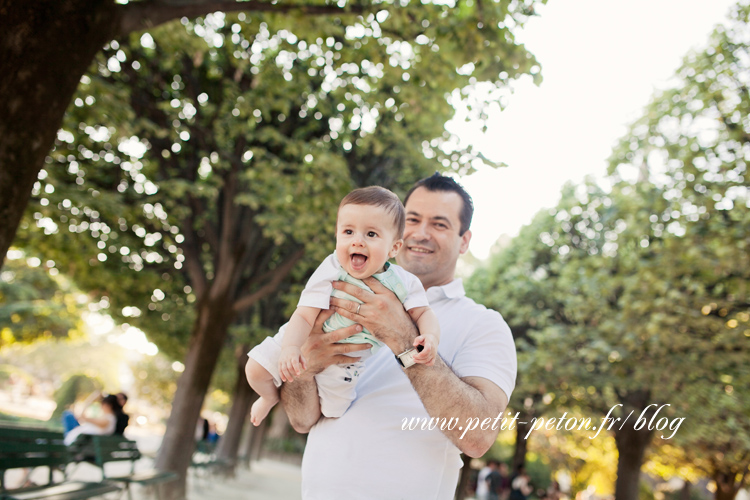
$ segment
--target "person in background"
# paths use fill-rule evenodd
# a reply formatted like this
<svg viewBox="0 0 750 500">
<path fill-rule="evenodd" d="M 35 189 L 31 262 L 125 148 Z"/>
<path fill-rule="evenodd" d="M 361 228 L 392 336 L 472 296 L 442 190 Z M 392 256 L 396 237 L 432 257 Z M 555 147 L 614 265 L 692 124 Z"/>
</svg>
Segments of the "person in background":
<svg viewBox="0 0 750 500">
<path fill-rule="evenodd" d="M 80 434 L 99 435 L 112 435 L 115 431 L 117 420 L 117 413 L 122 411 L 117 398 L 114 394 L 101 397 L 99 392 L 93 394 L 86 400 L 82 409 L 78 414 L 74 415 L 70 412 L 65 411 L 63 415 L 64 431 L 64 443 L 68 445 L 72 444 Z M 86 416 L 86 412 L 93 402 L 99 398 L 101 413 L 99 417 L 92 417 Z"/>
<path fill-rule="evenodd" d="M 533 491 L 533 487 L 530 483 L 530 477 L 527 473 L 525 467 L 522 465 L 518 465 L 517 472 L 511 483 L 510 500 L 526 500 Z"/>
<path fill-rule="evenodd" d="M 487 491 L 487 500 L 499 500 L 502 487 L 503 478 L 498 469 L 499 467 L 499 461 L 493 459 L 487 462 L 490 467 L 490 471 L 485 480 Z"/>
<path fill-rule="evenodd" d="M 499 473 L 502 477 L 501 487 L 500 489 L 499 496 L 500 500 L 508 500 L 510 494 L 511 486 L 511 481 L 508 464 L 501 462 L 498 469 Z"/>
<path fill-rule="evenodd" d="M 128 396 L 122 392 L 116 393 L 116 397 L 120 406 L 120 411 L 115 414 L 117 419 L 114 434 L 119 435 L 123 435 L 125 429 L 129 423 L 129 415 L 124 412 L 124 407 L 128 400 Z"/>
<path fill-rule="evenodd" d="M 492 472 L 493 468 L 493 460 L 489 460 L 483 468 L 479 472 L 477 478 L 477 484 L 475 494 L 477 500 L 487 500 L 489 489 L 488 491 L 487 479 L 488 475 Z"/>
</svg>

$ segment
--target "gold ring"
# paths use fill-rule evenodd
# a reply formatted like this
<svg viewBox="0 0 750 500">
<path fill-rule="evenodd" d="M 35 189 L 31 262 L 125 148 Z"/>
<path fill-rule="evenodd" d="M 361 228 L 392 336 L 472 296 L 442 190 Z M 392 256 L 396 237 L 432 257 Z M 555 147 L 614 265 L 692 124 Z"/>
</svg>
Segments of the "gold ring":
<svg viewBox="0 0 750 500">
<path fill-rule="evenodd" d="M 359 314 L 360 310 L 362 304 L 358 304 L 357 310 L 356 310 L 355 314 Z"/>
</svg>

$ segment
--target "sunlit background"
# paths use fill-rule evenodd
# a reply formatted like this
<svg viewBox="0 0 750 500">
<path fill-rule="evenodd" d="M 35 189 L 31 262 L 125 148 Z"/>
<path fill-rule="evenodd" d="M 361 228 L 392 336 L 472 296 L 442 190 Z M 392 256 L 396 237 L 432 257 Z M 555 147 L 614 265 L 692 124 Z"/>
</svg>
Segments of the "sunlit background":
<svg viewBox="0 0 750 500">
<path fill-rule="evenodd" d="M 515 93 L 507 99 L 507 109 L 491 112 L 486 133 L 474 123 L 466 123 L 460 115 L 447 127 L 462 137 L 466 144 L 474 144 L 491 160 L 505 162 L 509 167 L 495 170 L 484 168 L 461 180 L 473 197 L 476 208 L 470 252 L 479 259 L 485 259 L 500 235 L 515 236 L 522 225 L 527 224 L 539 209 L 554 206 L 559 201 L 561 188 L 566 181 L 580 182 L 586 175 L 603 176 L 613 144 L 626 133 L 626 126 L 639 117 L 656 89 L 664 89 L 689 50 L 704 47 L 713 28 L 724 20 L 733 2 L 728 0 L 639 0 L 629 1 L 575 0 L 571 1 L 552 1 L 538 9 L 539 17 L 533 18 L 517 35 L 542 65 L 543 83 L 537 88 L 527 76 L 515 84 Z"/>
</svg>

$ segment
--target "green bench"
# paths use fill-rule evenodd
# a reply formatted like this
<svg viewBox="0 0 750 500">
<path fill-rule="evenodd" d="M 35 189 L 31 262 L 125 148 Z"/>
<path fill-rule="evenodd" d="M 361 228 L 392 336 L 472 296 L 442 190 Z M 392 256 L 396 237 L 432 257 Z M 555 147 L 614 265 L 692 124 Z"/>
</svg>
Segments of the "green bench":
<svg viewBox="0 0 750 500">
<path fill-rule="evenodd" d="M 214 443 L 203 440 L 197 442 L 192 458 L 190 467 L 196 478 L 212 476 L 223 473 L 230 464 L 225 460 L 218 458 L 216 454 L 216 443 Z"/>
<path fill-rule="evenodd" d="M 64 445 L 62 433 L 45 429 L 6 426 L 0 428 L 0 500 L 82 500 L 121 490 L 118 484 L 110 482 L 88 482 L 80 481 L 62 482 L 57 485 L 54 481 L 54 471 L 59 471 L 65 479 L 65 468 L 74 458 L 69 448 Z M 44 486 L 23 487 L 7 491 L 5 481 L 5 472 L 9 469 L 47 467 L 49 471 L 48 482 Z"/>
<path fill-rule="evenodd" d="M 132 496 L 130 484 L 138 484 L 144 486 L 152 486 L 174 480 L 178 478 L 177 473 L 153 469 L 135 472 L 135 463 L 142 457 L 135 442 L 119 435 L 100 436 L 96 435 L 81 435 L 70 447 L 74 454 L 76 460 L 89 462 L 100 468 L 102 475 L 102 482 L 109 482 L 122 483 L 131 500 Z M 130 473 L 123 475 L 108 475 L 106 469 L 106 463 L 122 462 L 130 461 Z M 157 489 L 157 497 L 160 491 Z"/>
</svg>

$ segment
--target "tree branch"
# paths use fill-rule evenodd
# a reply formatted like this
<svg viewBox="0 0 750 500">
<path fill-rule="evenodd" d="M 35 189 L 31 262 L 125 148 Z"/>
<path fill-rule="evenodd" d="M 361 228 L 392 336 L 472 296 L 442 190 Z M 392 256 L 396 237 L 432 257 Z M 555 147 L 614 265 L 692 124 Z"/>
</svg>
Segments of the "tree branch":
<svg viewBox="0 0 750 500">
<path fill-rule="evenodd" d="M 249 307 L 276 289 L 284 278 L 286 278 L 289 273 L 294 266 L 304 255 L 304 249 L 300 249 L 293 254 L 280 266 L 275 269 L 273 276 L 270 281 L 253 293 L 237 300 L 233 306 L 233 310 L 237 313 Z"/>
<path fill-rule="evenodd" d="M 303 4 L 297 5 L 275 4 L 254 0 L 245 1 L 217 0 L 197 0 L 190 2 L 172 2 L 156 0 L 147 0 L 139 2 L 131 2 L 121 7 L 122 11 L 118 37 L 126 35 L 131 32 L 149 29 L 172 20 L 184 17 L 192 18 L 218 11 L 227 12 L 235 11 L 285 13 L 295 11 L 310 15 L 330 15 L 361 14 L 366 10 L 361 6 L 347 6 L 343 8 L 325 5 L 309 5 Z"/>
</svg>

